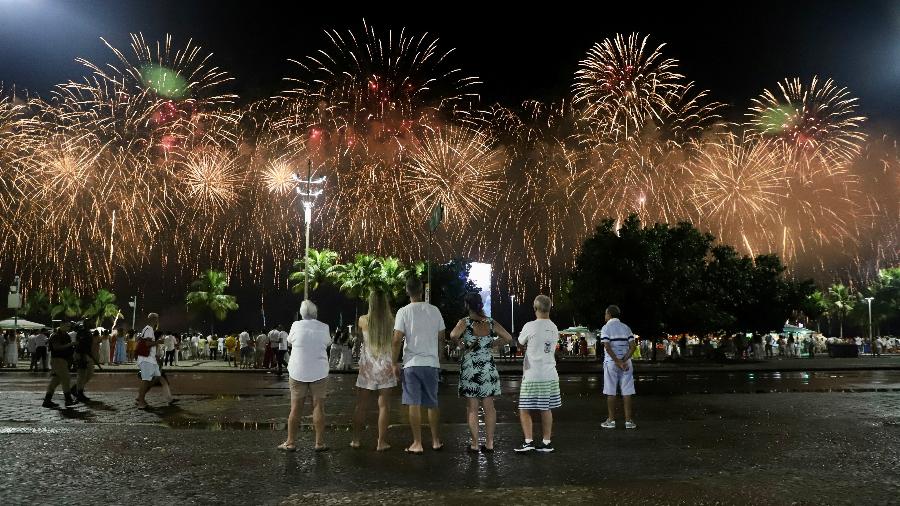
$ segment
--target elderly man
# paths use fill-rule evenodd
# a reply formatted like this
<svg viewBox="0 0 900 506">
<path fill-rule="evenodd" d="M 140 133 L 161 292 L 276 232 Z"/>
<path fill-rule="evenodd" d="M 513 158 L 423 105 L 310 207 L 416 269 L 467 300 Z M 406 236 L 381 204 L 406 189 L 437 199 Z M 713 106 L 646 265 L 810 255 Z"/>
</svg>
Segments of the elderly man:
<svg viewBox="0 0 900 506">
<path fill-rule="evenodd" d="M 421 281 L 412 277 L 406 283 L 406 290 L 411 302 L 396 312 L 393 341 L 393 355 L 395 374 L 400 375 L 401 368 L 400 361 L 402 344 L 402 404 L 409 406 L 409 417 L 413 438 L 412 444 L 405 449 L 407 453 L 418 455 L 423 453 L 421 421 L 422 417 L 421 409 L 426 407 L 432 438 L 432 449 L 437 451 L 443 448 L 439 433 L 438 388 L 440 368 L 439 351 L 445 338 L 445 327 L 443 318 L 438 308 L 423 300 L 423 287 Z"/>
<path fill-rule="evenodd" d="M 145 397 L 150 388 L 155 385 L 161 385 L 166 401 L 171 405 L 176 402 L 172 397 L 168 381 L 162 374 L 157 358 L 157 347 L 163 344 L 163 339 L 156 337 L 159 325 L 159 314 L 150 312 L 147 317 L 147 324 L 140 333 L 135 336 L 139 343 L 136 347 L 137 363 L 139 370 L 140 384 L 137 398 L 135 402 L 138 409 L 147 409 Z"/>
<path fill-rule="evenodd" d="M 631 358 L 636 348 L 633 334 L 630 328 L 619 320 L 621 311 L 617 305 L 611 305 L 606 310 L 605 315 L 606 323 L 601 330 L 601 341 L 607 354 L 604 361 L 604 382 L 603 393 L 607 396 L 608 418 L 600 425 L 604 428 L 613 430 L 616 426 L 615 416 L 616 394 L 621 391 L 625 414 L 625 429 L 633 429 L 637 427 L 632 418 L 632 409 L 631 396 L 635 394 L 632 362 Z"/>
<path fill-rule="evenodd" d="M 313 410 L 312 416 L 315 433 L 315 451 L 320 452 L 329 450 L 324 441 L 325 419 L 325 401 L 327 394 L 327 378 L 329 371 L 328 357 L 326 350 L 331 341 L 329 326 L 317 320 L 317 307 L 308 299 L 301 304 L 300 312 L 302 319 L 292 324 L 287 340 L 293 346 L 288 367 L 291 401 L 291 409 L 288 421 L 288 430 L 287 439 L 277 448 L 284 451 L 295 451 L 295 441 L 298 425 L 306 398 L 311 398 Z"/>
</svg>

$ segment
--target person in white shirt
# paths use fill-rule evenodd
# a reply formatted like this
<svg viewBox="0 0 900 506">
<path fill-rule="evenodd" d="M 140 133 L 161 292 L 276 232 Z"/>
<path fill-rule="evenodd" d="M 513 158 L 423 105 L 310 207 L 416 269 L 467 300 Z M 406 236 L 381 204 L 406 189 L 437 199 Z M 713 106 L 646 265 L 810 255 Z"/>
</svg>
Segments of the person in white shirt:
<svg viewBox="0 0 900 506">
<path fill-rule="evenodd" d="M 287 333 L 280 324 L 276 329 L 270 332 L 270 340 L 274 340 L 272 346 L 277 349 L 275 351 L 277 366 L 277 374 L 283 374 L 283 368 L 286 367 L 285 358 L 288 351 L 288 346 Z"/>
<path fill-rule="evenodd" d="M 401 369 L 400 360 L 402 347 L 402 376 L 402 403 L 409 406 L 409 419 L 413 437 L 413 443 L 406 448 L 405 452 L 418 455 L 424 453 L 421 430 L 422 407 L 427 408 L 432 438 L 432 449 L 437 451 L 443 448 L 439 433 L 438 386 L 440 369 L 439 352 L 445 340 L 445 324 L 438 308 L 422 300 L 423 288 L 421 281 L 413 277 L 406 282 L 406 290 L 411 302 L 398 310 L 395 318 L 394 333 L 392 347 L 395 374 L 399 377 Z"/>
<path fill-rule="evenodd" d="M 253 349 L 251 346 L 251 339 L 249 333 L 244 331 L 239 334 L 240 364 L 240 368 L 247 368 L 250 366 L 250 362 L 252 358 Z"/>
<path fill-rule="evenodd" d="M 166 333 L 163 338 L 164 345 L 165 349 L 165 357 L 163 362 L 165 366 L 170 366 L 174 365 L 175 357 L 175 348 L 176 341 L 175 336 L 170 333 Z"/>
<path fill-rule="evenodd" d="M 553 418 L 551 410 L 561 407 L 561 398 L 554 350 L 559 336 L 558 327 L 550 320 L 551 300 L 547 295 L 537 295 L 533 304 L 536 320 L 526 323 L 521 330 L 517 342 L 526 348 L 523 363 L 523 373 L 518 405 L 520 420 L 524 436 L 524 444 L 514 451 L 525 452 L 536 450 L 543 452 L 554 452 L 551 441 Z M 540 412 L 543 439 L 541 445 L 535 445 L 533 439 L 533 421 L 532 417 L 534 412 Z"/>
<path fill-rule="evenodd" d="M 200 336 L 196 334 L 191 338 L 192 359 L 197 360 L 200 358 L 199 350 L 199 346 Z"/>
<path fill-rule="evenodd" d="M 291 408 L 288 420 L 288 430 L 287 439 L 277 448 L 284 451 L 295 451 L 294 443 L 302 410 L 307 396 L 312 398 L 313 411 L 312 415 L 315 434 L 315 452 L 328 451 L 324 441 L 325 417 L 325 400 L 327 396 L 328 359 L 326 349 L 331 340 L 329 326 L 317 320 L 317 307 L 310 300 L 304 300 L 301 305 L 300 312 L 302 319 L 293 323 L 287 339 L 293 347 L 288 368 L 291 397 Z"/>
<path fill-rule="evenodd" d="M 159 317 L 157 313 L 149 313 L 147 317 L 147 324 L 140 333 L 135 336 L 138 340 L 137 361 L 141 381 L 136 404 L 139 409 L 148 408 L 144 397 L 151 387 L 158 384 L 162 386 L 165 398 L 170 405 L 176 403 L 172 397 L 169 383 L 162 375 L 157 360 L 157 346 L 162 345 L 164 340 L 156 338 L 155 333 L 159 325 Z M 141 354 L 141 341 L 144 345 L 146 355 Z"/>
<path fill-rule="evenodd" d="M 633 334 L 630 328 L 619 320 L 620 310 L 618 306 L 612 305 L 606 309 L 605 315 L 606 323 L 601 330 L 601 338 L 606 354 L 604 362 L 604 384 L 603 393 L 607 396 L 608 418 L 600 425 L 604 428 L 612 429 L 616 427 L 615 416 L 615 409 L 617 390 L 622 392 L 625 415 L 625 429 L 636 429 L 632 416 L 631 396 L 635 394 L 632 363 L 631 358 L 636 347 Z"/>
<path fill-rule="evenodd" d="M 263 368 L 263 361 L 268 341 L 266 334 L 260 333 L 255 337 L 254 342 L 255 347 L 254 358 L 254 367 L 258 369 Z"/>
</svg>

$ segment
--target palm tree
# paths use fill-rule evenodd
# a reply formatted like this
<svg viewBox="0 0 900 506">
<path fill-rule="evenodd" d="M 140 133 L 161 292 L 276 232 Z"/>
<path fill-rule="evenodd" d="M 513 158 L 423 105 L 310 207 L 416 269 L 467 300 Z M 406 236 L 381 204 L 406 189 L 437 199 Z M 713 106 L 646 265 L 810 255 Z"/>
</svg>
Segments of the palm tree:
<svg viewBox="0 0 900 506">
<path fill-rule="evenodd" d="M 808 296 L 804 311 L 807 317 L 816 321 L 817 325 L 817 331 L 820 331 L 820 317 L 828 315 L 829 306 L 829 302 L 825 294 L 821 290 L 817 290 Z"/>
<path fill-rule="evenodd" d="M 70 319 L 75 318 L 82 315 L 82 302 L 79 296 L 70 288 L 66 287 L 60 291 L 56 304 L 51 307 L 50 312 L 51 318 L 54 319 L 58 316 L 62 315 Z"/>
<path fill-rule="evenodd" d="M 337 252 L 326 249 L 321 250 L 309 249 L 309 287 L 310 291 L 314 291 L 318 289 L 321 284 L 327 282 L 334 280 L 333 268 L 338 260 L 338 256 Z M 305 279 L 307 274 L 305 267 L 305 258 L 294 260 L 294 270 L 289 276 L 289 281 L 293 283 L 292 288 L 293 293 L 298 294 L 302 294 L 304 290 Z"/>
<path fill-rule="evenodd" d="M 366 299 L 372 289 L 377 289 L 381 283 L 382 270 L 380 260 L 375 256 L 368 254 L 357 254 L 353 262 L 348 264 L 335 265 L 332 270 L 341 290 L 349 296 L 356 299 Z"/>
<path fill-rule="evenodd" d="M 850 293 L 848 288 L 841 283 L 830 285 L 828 292 L 828 297 L 830 304 L 839 320 L 840 338 L 843 339 L 843 325 L 844 319 L 850 312 L 853 308 L 855 299 Z"/>
<path fill-rule="evenodd" d="M 99 327 L 105 319 L 110 318 L 114 319 L 120 315 L 120 310 L 116 303 L 116 295 L 105 289 L 99 289 L 95 295 L 93 300 L 89 302 L 88 306 L 84 312 L 84 317 L 94 317 L 94 326 Z"/>
<path fill-rule="evenodd" d="M 377 289 L 394 297 L 398 297 L 403 291 L 407 277 L 410 275 L 410 270 L 404 266 L 397 258 L 391 257 L 379 258 L 379 267 Z"/>
<path fill-rule="evenodd" d="M 41 290 L 35 290 L 35 291 L 28 293 L 24 304 L 19 312 L 19 316 L 23 316 L 38 320 L 43 319 L 50 314 L 51 303 L 47 293 Z"/>
<path fill-rule="evenodd" d="M 234 296 L 223 293 L 228 287 L 228 280 L 225 272 L 208 269 L 190 286 L 194 289 L 186 294 L 186 302 L 188 309 L 203 313 L 209 313 L 214 317 L 210 319 L 211 333 L 214 333 L 214 320 L 217 319 L 221 321 L 225 319 L 229 311 L 237 310 L 239 307 Z"/>
</svg>

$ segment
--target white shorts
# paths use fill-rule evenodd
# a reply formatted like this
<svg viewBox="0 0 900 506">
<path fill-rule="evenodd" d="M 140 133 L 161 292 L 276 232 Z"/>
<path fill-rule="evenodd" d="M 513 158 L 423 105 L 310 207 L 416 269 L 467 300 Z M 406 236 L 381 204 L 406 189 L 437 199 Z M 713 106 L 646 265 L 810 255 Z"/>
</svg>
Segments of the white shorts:
<svg viewBox="0 0 900 506">
<path fill-rule="evenodd" d="M 617 389 L 621 389 L 621 395 L 626 396 L 635 394 L 634 380 L 633 375 L 633 365 L 631 359 L 626 362 L 628 366 L 627 371 L 623 371 L 614 363 L 608 362 L 604 362 L 604 381 L 603 394 L 609 396 L 615 396 L 617 393 Z"/>
<path fill-rule="evenodd" d="M 150 362 L 141 362 L 139 365 L 139 375 L 142 381 L 151 381 L 157 377 L 161 377 L 161 373 L 158 364 Z"/>
</svg>

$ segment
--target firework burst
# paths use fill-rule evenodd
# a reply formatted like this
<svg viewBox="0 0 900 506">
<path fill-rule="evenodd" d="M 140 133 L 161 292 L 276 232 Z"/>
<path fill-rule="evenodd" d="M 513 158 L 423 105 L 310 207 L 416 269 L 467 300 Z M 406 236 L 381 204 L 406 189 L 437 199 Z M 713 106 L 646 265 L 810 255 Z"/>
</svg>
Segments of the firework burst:
<svg viewBox="0 0 900 506">
<path fill-rule="evenodd" d="M 789 79 L 779 82 L 777 92 L 765 90 L 759 97 L 755 98 L 748 114 L 753 131 L 764 137 L 773 139 L 786 149 L 793 160 L 800 161 L 815 159 L 833 166 L 845 164 L 858 156 L 865 137 L 860 128 L 865 118 L 856 114 L 857 101 L 846 88 L 838 87 L 832 79 L 821 80 L 815 76 L 807 86 L 799 78 Z"/>
<path fill-rule="evenodd" d="M 616 139 L 638 134 L 648 122 L 662 123 L 671 110 L 672 95 L 679 92 L 682 87 L 677 60 L 662 57 L 663 43 L 654 48 L 647 45 L 649 37 L 633 33 L 627 37 L 622 34 L 595 44 L 579 64 L 574 89 L 574 100 L 595 123 L 602 134 Z"/>
</svg>

